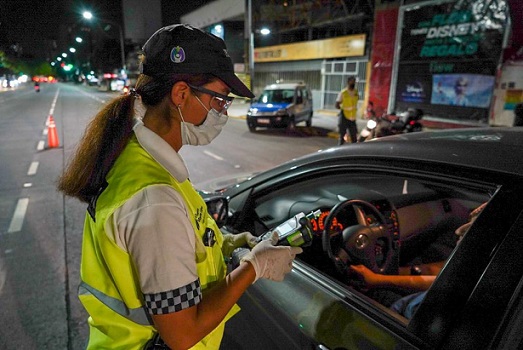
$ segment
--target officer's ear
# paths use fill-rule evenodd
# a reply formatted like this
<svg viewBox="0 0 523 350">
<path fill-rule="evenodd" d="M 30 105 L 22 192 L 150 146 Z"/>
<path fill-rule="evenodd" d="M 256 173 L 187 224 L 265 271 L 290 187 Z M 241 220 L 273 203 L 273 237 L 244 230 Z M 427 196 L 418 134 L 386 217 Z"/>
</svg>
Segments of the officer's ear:
<svg viewBox="0 0 523 350">
<path fill-rule="evenodd" d="M 190 87 L 186 84 L 188 83 L 181 81 L 177 81 L 173 86 L 171 90 L 171 94 L 170 95 L 171 101 L 175 106 L 179 106 L 184 104 L 187 100 L 189 95 L 190 95 Z"/>
</svg>

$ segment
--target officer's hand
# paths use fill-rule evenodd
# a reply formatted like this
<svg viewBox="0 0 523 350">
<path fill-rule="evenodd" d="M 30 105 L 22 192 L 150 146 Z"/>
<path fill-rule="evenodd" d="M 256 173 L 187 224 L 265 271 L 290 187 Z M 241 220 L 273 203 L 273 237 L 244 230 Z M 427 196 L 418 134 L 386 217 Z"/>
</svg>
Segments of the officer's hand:
<svg viewBox="0 0 523 350">
<path fill-rule="evenodd" d="M 282 281 L 287 273 L 291 272 L 292 266 L 292 262 L 297 254 L 299 254 L 303 251 L 302 248 L 285 246 L 273 246 L 273 239 L 269 240 L 268 239 L 262 241 L 258 244 L 248 253 L 241 258 L 241 262 L 246 261 L 251 263 L 255 269 L 256 275 L 255 281 L 260 278 L 264 278 L 276 281 Z"/>
<path fill-rule="evenodd" d="M 222 253 L 226 257 L 230 256 L 235 249 L 241 247 L 248 245 L 249 248 L 253 248 L 257 243 L 256 238 L 249 232 L 243 232 L 238 234 L 234 234 L 228 233 L 223 235 Z"/>
</svg>

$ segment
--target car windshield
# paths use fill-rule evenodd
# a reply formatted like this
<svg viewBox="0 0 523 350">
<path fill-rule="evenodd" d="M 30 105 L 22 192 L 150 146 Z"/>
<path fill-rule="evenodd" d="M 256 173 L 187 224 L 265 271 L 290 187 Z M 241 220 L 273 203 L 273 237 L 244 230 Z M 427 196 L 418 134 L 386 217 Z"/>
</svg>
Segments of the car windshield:
<svg viewBox="0 0 523 350">
<path fill-rule="evenodd" d="M 294 90 L 290 89 L 278 89 L 276 90 L 264 90 L 258 101 L 260 103 L 293 103 Z"/>
</svg>

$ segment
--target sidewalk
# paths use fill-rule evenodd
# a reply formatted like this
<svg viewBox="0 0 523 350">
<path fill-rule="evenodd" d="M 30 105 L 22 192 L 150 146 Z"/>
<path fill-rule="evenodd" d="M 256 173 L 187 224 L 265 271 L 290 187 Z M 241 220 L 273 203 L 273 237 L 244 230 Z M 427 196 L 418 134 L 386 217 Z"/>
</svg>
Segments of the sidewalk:
<svg viewBox="0 0 523 350">
<path fill-rule="evenodd" d="M 315 110 L 313 114 L 312 127 L 320 129 L 325 129 L 327 137 L 329 137 L 337 139 L 339 134 L 338 131 L 338 115 L 339 111 L 335 110 Z M 228 110 L 228 114 L 230 118 L 246 119 L 246 115 L 250 106 L 250 103 L 235 100 L 229 108 Z M 359 118 L 357 121 L 358 133 L 365 128 L 367 121 Z M 301 127 L 303 123 L 297 125 Z"/>
</svg>

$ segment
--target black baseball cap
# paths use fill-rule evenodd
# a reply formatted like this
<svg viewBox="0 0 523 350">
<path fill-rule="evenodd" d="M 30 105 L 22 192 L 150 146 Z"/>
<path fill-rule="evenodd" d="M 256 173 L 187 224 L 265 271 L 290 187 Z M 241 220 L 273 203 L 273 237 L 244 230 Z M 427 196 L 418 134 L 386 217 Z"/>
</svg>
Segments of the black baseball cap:
<svg viewBox="0 0 523 350">
<path fill-rule="evenodd" d="M 255 96 L 235 74 L 232 61 L 228 54 L 224 41 L 216 36 L 186 24 L 176 24 L 161 28 L 152 35 L 143 46 L 142 50 L 146 59 L 140 64 L 140 72 L 146 75 L 154 77 L 168 73 L 183 74 L 211 74 L 222 80 L 231 90 L 235 95 L 252 98 Z"/>
</svg>

